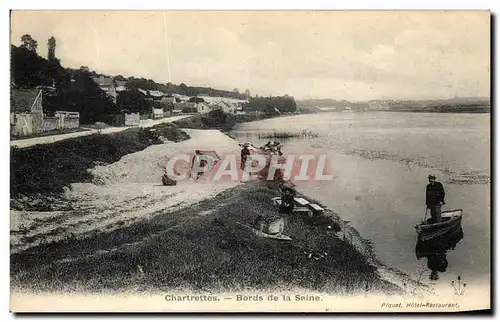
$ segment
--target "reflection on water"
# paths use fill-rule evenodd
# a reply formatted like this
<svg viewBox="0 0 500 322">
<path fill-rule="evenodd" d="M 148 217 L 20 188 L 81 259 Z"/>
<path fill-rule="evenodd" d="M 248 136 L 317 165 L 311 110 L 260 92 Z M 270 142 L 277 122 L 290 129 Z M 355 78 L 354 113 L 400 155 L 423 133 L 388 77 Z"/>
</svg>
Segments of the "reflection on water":
<svg viewBox="0 0 500 322">
<path fill-rule="evenodd" d="M 457 244 L 462 240 L 464 236 L 462 227 L 458 226 L 456 229 L 432 239 L 424 241 L 418 239 L 415 249 L 416 256 L 418 260 L 425 258 L 427 259 L 427 267 L 430 271 L 429 280 L 439 280 L 439 273 L 443 273 L 447 270 L 449 263 L 447 259 L 447 252 L 450 250 L 454 250 Z"/>
</svg>

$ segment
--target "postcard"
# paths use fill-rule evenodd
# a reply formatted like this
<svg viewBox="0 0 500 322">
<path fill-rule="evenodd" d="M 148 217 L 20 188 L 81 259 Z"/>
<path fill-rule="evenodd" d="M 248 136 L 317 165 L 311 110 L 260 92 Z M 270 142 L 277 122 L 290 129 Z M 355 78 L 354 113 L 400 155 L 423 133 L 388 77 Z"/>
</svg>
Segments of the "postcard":
<svg viewBox="0 0 500 322">
<path fill-rule="evenodd" d="M 490 11 L 40 11 L 12 10 L 11 14 L 10 73 L 10 272 L 11 312 L 414 312 L 458 312 L 491 310 L 491 188 Z"/>
</svg>

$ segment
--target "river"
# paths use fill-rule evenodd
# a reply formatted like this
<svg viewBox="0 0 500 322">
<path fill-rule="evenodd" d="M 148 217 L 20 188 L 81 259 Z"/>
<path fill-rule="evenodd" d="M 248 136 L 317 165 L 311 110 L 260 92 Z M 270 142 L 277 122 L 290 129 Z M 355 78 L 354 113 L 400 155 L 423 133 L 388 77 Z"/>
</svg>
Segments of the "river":
<svg viewBox="0 0 500 322">
<path fill-rule="evenodd" d="M 297 182 L 299 189 L 309 196 L 320 200 L 330 208 L 337 212 L 365 237 L 373 243 L 377 257 L 382 261 L 407 273 L 412 277 L 437 286 L 448 287 L 459 275 L 462 281 L 489 289 L 490 273 L 490 114 L 393 113 L 389 112 L 332 112 L 291 116 L 241 124 L 230 134 L 241 140 L 251 141 L 257 146 L 265 143 L 269 139 L 259 139 L 257 134 L 277 131 L 300 132 L 304 130 L 316 133 L 317 137 L 281 140 L 286 154 L 295 154 L 311 151 L 316 154 L 326 154 L 334 176 L 332 181 L 312 182 Z M 417 260 L 415 253 L 416 235 L 414 226 L 422 220 L 425 210 L 425 188 L 429 173 L 435 174 L 439 182 L 443 183 L 446 193 L 446 204 L 442 210 L 462 208 L 464 215 L 462 225 L 464 237 L 457 244 L 454 250 L 447 250 L 446 257 L 448 264 L 446 270 L 439 273 L 439 280 L 431 280 L 425 259 Z"/>
</svg>

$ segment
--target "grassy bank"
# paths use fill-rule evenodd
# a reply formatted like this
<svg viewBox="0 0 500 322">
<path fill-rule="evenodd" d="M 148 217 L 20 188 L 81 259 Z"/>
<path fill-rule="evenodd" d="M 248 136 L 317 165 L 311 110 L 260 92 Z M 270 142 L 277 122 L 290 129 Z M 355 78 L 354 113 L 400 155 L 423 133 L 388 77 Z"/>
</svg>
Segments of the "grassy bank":
<svg viewBox="0 0 500 322">
<path fill-rule="evenodd" d="M 193 115 L 193 116 L 176 121 L 172 122 L 182 128 L 201 129 L 219 129 L 223 131 L 228 131 L 232 129 L 236 124 L 241 123 L 255 121 L 263 119 L 268 118 L 263 115 L 252 114 L 244 115 L 237 115 L 225 113 L 219 110 L 215 110 L 205 114 Z"/>
<path fill-rule="evenodd" d="M 80 238 L 71 238 L 58 242 L 40 245 L 18 254 L 11 255 L 11 280 L 14 288 L 49 291 L 82 291 L 89 292 L 134 290 L 139 291 L 161 291 L 186 290 L 215 292 L 271 289 L 286 290 L 297 288 L 339 294 L 372 291 L 393 293 L 400 292 L 399 288 L 379 278 L 376 267 L 369 264 L 366 258 L 338 236 L 328 225 L 336 226 L 334 217 L 329 214 L 313 222 L 306 222 L 300 218 L 288 218 L 284 233 L 293 237 L 292 243 L 255 237 L 250 230 L 236 223 L 251 224 L 258 214 L 272 220 L 278 215 L 276 208 L 269 199 L 279 193 L 275 187 L 262 183 L 248 183 L 226 191 L 209 200 L 169 213 L 160 213 L 151 219 L 105 233 L 97 231 L 90 237 Z M 323 258 L 317 260 L 309 254 L 326 254 Z"/>
<path fill-rule="evenodd" d="M 81 182 L 89 182 L 93 179 L 91 173 L 87 170 L 93 168 L 96 164 L 111 163 L 115 162 L 125 155 L 140 151 L 154 144 L 163 143 L 164 139 L 177 142 L 188 139 L 190 137 L 175 125 L 170 123 L 157 125 L 152 128 L 135 128 L 107 135 L 97 134 L 63 140 L 50 144 L 38 145 L 26 148 L 11 148 L 11 175 L 10 180 L 11 200 L 11 208 L 15 209 L 38 210 L 50 210 L 57 206 L 54 202 L 64 191 L 65 187 L 70 187 L 70 183 Z"/>
</svg>

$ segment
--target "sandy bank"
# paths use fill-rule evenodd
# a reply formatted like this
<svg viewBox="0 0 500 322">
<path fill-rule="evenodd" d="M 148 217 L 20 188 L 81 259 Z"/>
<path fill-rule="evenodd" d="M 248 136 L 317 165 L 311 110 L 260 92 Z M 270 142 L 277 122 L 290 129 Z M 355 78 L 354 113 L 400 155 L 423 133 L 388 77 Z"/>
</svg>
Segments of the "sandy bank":
<svg viewBox="0 0 500 322">
<path fill-rule="evenodd" d="M 213 196 L 239 183 L 230 181 L 212 183 L 201 178 L 199 183 L 189 180 L 179 182 L 177 186 L 167 187 L 161 185 L 162 168 L 158 166 L 169 157 L 178 154 L 192 154 L 195 149 L 214 148 L 221 157 L 230 153 L 238 153 L 239 147 L 236 142 L 217 130 L 187 130 L 192 139 L 176 143 L 172 142 L 151 146 L 139 152 L 128 154 L 110 165 L 98 166 L 91 170 L 94 177 L 105 184 L 83 183 L 73 183 L 71 189 L 66 191 L 66 197 L 72 201 L 74 210 L 41 212 L 29 211 L 11 211 L 11 251 L 16 252 L 43 243 L 60 240 L 70 236 L 79 236 L 96 231 L 109 231 L 138 220 L 142 220 L 161 211 L 167 211 L 192 204 Z"/>
</svg>

